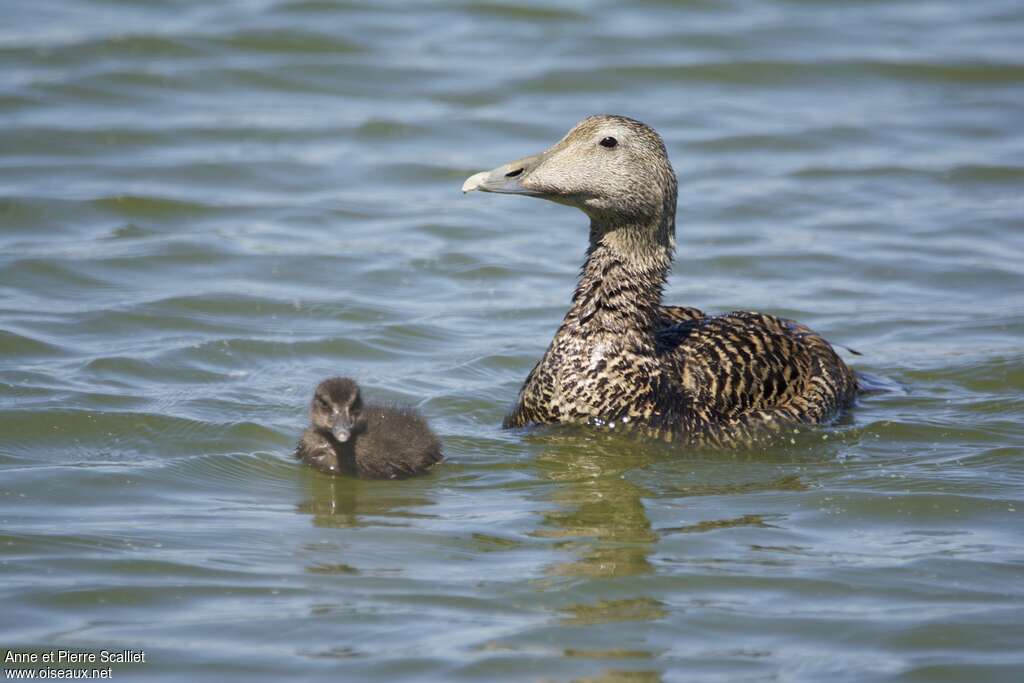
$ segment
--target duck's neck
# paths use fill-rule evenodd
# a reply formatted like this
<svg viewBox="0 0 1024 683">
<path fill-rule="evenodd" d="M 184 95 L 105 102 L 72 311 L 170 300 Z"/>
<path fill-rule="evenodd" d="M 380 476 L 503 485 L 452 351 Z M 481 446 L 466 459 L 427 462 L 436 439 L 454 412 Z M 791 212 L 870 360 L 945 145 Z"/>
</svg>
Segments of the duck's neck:
<svg viewBox="0 0 1024 683">
<path fill-rule="evenodd" d="M 674 213 L 667 212 L 646 224 L 603 224 L 596 220 L 592 220 L 588 252 L 571 307 L 565 318 L 564 326 L 595 335 L 631 335 L 635 342 L 652 343 L 664 286 L 671 263 L 674 249 Z"/>
</svg>

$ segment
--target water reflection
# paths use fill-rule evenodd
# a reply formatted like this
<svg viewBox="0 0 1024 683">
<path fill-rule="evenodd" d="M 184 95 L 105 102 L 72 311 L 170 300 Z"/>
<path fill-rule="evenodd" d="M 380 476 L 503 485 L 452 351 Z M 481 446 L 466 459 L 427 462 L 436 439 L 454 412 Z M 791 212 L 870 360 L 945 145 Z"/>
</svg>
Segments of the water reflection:
<svg viewBox="0 0 1024 683">
<path fill-rule="evenodd" d="M 702 521 L 693 524 L 670 527 L 664 527 L 657 530 L 662 534 L 675 533 L 698 533 L 734 527 L 750 526 L 764 528 L 773 528 L 770 524 L 766 523 L 761 515 L 752 514 L 728 519 Z"/>
<path fill-rule="evenodd" d="M 643 498 L 651 493 L 629 479 L 628 472 L 644 467 L 653 461 L 655 453 L 641 442 L 612 435 L 588 433 L 574 429 L 553 431 L 541 437 L 546 447 L 536 458 L 540 478 L 560 484 L 550 490 L 550 499 L 559 507 L 543 515 L 542 528 L 534 532 L 535 536 L 565 539 L 556 547 L 575 550 L 576 558 L 569 562 L 556 563 L 548 569 L 551 574 L 569 576 L 610 577 L 635 576 L 652 572 L 649 557 L 658 538 L 645 511 Z"/>
<path fill-rule="evenodd" d="M 807 487 L 797 475 L 788 474 L 765 480 L 736 480 L 737 469 L 723 466 L 722 460 L 742 459 L 744 454 L 732 453 L 707 461 L 703 452 L 684 452 L 661 443 L 627 436 L 595 433 L 571 428 L 559 429 L 527 437 L 544 445 L 535 462 L 540 478 L 557 483 L 546 495 L 558 508 L 543 515 L 541 528 L 535 531 L 534 536 L 563 539 L 556 547 L 574 551 L 574 560 L 553 564 L 548 573 L 565 576 L 608 577 L 636 576 L 653 572 L 650 558 L 660 537 L 669 533 L 696 533 L 743 526 L 769 528 L 766 518 L 776 517 L 756 513 L 695 521 L 685 525 L 653 527 L 644 504 L 654 499 L 757 494 L 773 491 L 804 491 Z M 663 470 L 666 476 L 657 476 Z"/>
<path fill-rule="evenodd" d="M 608 670 L 596 676 L 575 679 L 573 683 L 660 683 L 663 679 L 662 675 L 660 671 L 645 670 Z"/>
<path fill-rule="evenodd" d="M 434 503 L 432 499 L 406 482 L 389 482 L 368 481 L 347 477 L 331 476 L 316 472 L 308 472 L 309 498 L 296 505 L 299 512 L 312 515 L 313 526 L 329 528 L 350 528 L 370 526 L 406 526 L 410 520 L 429 516 L 417 511 Z"/>
<path fill-rule="evenodd" d="M 649 582 L 635 580 L 658 573 L 653 559 L 661 539 L 676 534 L 730 533 L 737 528 L 770 529 L 781 516 L 770 507 L 741 514 L 710 512 L 696 501 L 709 496 L 760 496 L 767 492 L 799 492 L 808 488 L 801 478 L 786 471 L 779 476 L 779 465 L 736 468 L 735 463 L 744 456 L 717 458 L 627 436 L 596 433 L 573 429 L 558 429 L 527 435 L 526 439 L 542 446 L 535 462 L 539 479 L 549 483 L 543 498 L 556 506 L 542 515 L 535 537 L 559 539 L 556 548 L 569 551 L 569 558 L 548 565 L 548 575 L 584 579 L 574 590 L 593 593 L 592 597 L 559 606 L 554 617 L 562 627 L 580 629 L 587 634 L 603 625 L 623 622 L 652 623 L 673 619 L 673 610 L 660 594 L 643 589 Z M 588 658 L 613 657 L 647 657 L 658 663 L 660 653 L 641 649 L 625 654 L 620 645 L 593 637 L 592 646 L 564 655 Z M 586 583 L 588 579 L 632 578 L 637 591 L 631 595 L 610 597 L 599 585 Z M 607 671 L 592 680 L 661 680 L 659 671 Z M 681 510 L 677 525 L 660 514 L 656 528 L 651 519 L 668 500 L 668 508 Z M 796 461 L 807 457 L 800 451 Z M 789 461 L 795 459 L 791 447 Z"/>
<path fill-rule="evenodd" d="M 601 600 L 591 604 L 575 604 L 563 609 L 564 615 L 562 623 L 568 625 L 586 625 L 619 622 L 653 620 L 666 617 L 669 613 L 665 605 L 657 600 L 645 597 L 619 600 Z"/>
</svg>

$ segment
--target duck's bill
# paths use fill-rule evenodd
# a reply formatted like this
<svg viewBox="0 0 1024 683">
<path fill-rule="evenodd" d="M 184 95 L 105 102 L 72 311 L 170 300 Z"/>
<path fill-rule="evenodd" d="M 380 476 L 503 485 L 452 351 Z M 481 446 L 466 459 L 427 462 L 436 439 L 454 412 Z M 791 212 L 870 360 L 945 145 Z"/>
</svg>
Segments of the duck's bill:
<svg viewBox="0 0 1024 683">
<path fill-rule="evenodd" d="M 532 169 L 536 167 L 542 159 L 543 155 L 539 154 L 508 163 L 491 170 L 482 172 L 469 177 L 462 186 L 463 194 L 476 190 L 486 192 L 540 196 L 542 193 L 530 188 L 526 182 Z"/>
</svg>

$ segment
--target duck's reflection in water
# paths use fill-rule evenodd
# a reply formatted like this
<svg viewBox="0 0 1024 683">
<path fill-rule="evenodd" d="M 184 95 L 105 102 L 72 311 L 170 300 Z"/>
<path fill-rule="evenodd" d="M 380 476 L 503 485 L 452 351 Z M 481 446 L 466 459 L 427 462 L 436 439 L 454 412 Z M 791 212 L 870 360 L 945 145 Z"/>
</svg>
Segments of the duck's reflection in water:
<svg viewBox="0 0 1024 683">
<path fill-rule="evenodd" d="M 574 560 L 551 565 L 549 574 L 569 576 L 610 577 L 636 576 L 652 572 L 651 556 L 659 539 L 667 534 L 707 532 L 730 527 L 745 526 L 771 527 L 759 514 L 728 515 L 676 525 L 653 527 L 645 507 L 645 500 L 763 493 L 767 491 L 800 491 L 806 488 L 798 476 L 786 475 L 764 481 L 736 480 L 736 469 L 727 465 L 745 457 L 737 454 L 718 454 L 719 461 L 694 477 L 679 481 L 667 481 L 649 476 L 636 476 L 643 469 L 686 455 L 666 445 L 636 438 L 571 428 L 558 428 L 533 437 L 545 445 L 536 460 L 539 477 L 559 484 L 546 495 L 558 508 L 544 514 L 541 528 L 534 532 L 535 536 L 563 539 L 557 547 L 574 551 Z M 702 479 L 701 474 L 719 479 Z"/>
<path fill-rule="evenodd" d="M 549 573 L 556 575 L 603 577 L 635 576 L 653 571 L 648 558 L 658 537 L 652 529 L 644 508 L 643 497 L 649 493 L 629 479 L 628 472 L 649 464 L 653 457 L 650 451 L 634 440 L 574 429 L 557 429 L 542 436 L 546 448 L 537 457 L 536 464 L 540 478 L 560 484 L 550 490 L 549 498 L 559 507 L 544 514 L 541 528 L 534 532 L 539 537 L 563 539 L 556 547 L 574 551 L 575 559 L 550 566 Z"/>
<path fill-rule="evenodd" d="M 774 477 L 757 481 L 758 475 L 732 466 L 744 457 L 720 454 L 710 460 L 703 454 L 682 453 L 673 447 L 632 437 L 560 427 L 526 437 L 542 447 L 535 462 L 539 478 L 555 485 L 546 488 L 544 499 L 555 504 L 555 509 L 544 514 L 534 536 L 557 539 L 558 548 L 570 551 L 569 559 L 550 564 L 546 572 L 552 577 L 581 579 L 572 583 L 573 595 L 592 595 L 558 605 L 553 611 L 555 620 L 564 629 L 565 655 L 593 659 L 648 659 L 650 664 L 627 670 L 606 670 L 589 681 L 637 680 L 661 681 L 658 659 L 671 648 L 666 643 L 640 636 L 623 641 L 621 629 L 601 627 L 606 624 L 633 622 L 630 633 L 646 633 L 647 625 L 670 618 L 674 606 L 666 600 L 662 583 L 645 579 L 656 574 L 658 565 L 653 559 L 661 539 L 668 534 L 713 532 L 734 527 L 770 527 L 761 514 L 714 514 L 708 519 L 695 519 L 679 504 L 689 498 L 804 489 L 803 483 L 793 475 L 779 477 L 777 465 L 766 466 Z M 666 524 L 663 515 L 657 528 L 652 524 L 647 507 L 662 505 L 667 498 L 684 513 L 676 524 Z M 673 466 L 681 459 L 687 459 L 685 467 Z M 752 468 L 763 477 L 766 467 Z M 610 584 L 606 579 L 625 579 Z"/>
<path fill-rule="evenodd" d="M 643 583 L 634 580 L 655 572 L 649 559 L 659 538 L 645 512 L 644 501 L 651 493 L 628 475 L 654 462 L 658 455 L 635 439 L 572 428 L 556 428 L 527 438 L 543 445 L 535 461 L 539 479 L 555 484 L 545 489 L 545 499 L 556 507 L 543 515 L 535 536 L 557 540 L 555 547 L 567 552 L 570 559 L 549 564 L 546 572 L 557 583 L 574 576 L 584 580 L 576 592 L 593 594 L 590 598 L 554 605 L 554 619 L 560 628 L 561 656 L 594 661 L 598 671 L 582 680 L 595 682 L 638 681 L 657 683 L 663 679 L 656 663 L 663 649 L 649 647 L 644 639 L 624 639 L 614 626 L 611 631 L 601 625 L 653 622 L 668 616 L 670 608 L 654 597 L 643 594 Z M 612 579 L 623 578 L 641 594 L 611 597 L 597 587 Z M 592 591 L 589 579 L 597 579 Z M 606 669 L 613 660 L 618 664 Z"/>
</svg>

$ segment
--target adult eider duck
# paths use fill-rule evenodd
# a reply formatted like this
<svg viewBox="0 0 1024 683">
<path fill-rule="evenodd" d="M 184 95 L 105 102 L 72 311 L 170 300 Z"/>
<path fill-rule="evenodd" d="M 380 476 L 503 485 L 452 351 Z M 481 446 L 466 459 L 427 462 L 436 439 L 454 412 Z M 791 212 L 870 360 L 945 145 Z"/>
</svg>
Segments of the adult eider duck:
<svg viewBox="0 0 1024 683">
<path fill-rule="evenodd" d="M 310 408 L 310 427 L 303 432 L 294 457 L 324 472 L 335 474 L 348 474 L 364 478 L 399 479 L 423 473 L 442 460 L 441 444 L 424 420 L 410 407 L 363 404 L 358 384 L 350 378 L 337 377 L 324 380 L 316 388 Z"/>
<path fill-rule="evenodd" d="M 746 310 L 711 317 L 694 308 L 662 305 L 662 291 L 674 254 L 677 180 L 661 138 L 650 126 L 623 116 L 601 115 L 586 118 L 550 149 L 469 177 L 461 189 L 539 197 L 579 208 L 590 218 L 589 248 L 571 306 L 544 356 L 529 374 L 503 427 L 564 423 L 637 426 L 645 432 L 698 445 L 737 446 L 798 425 L 825 422 L 852 402 L 857 392 L 857 378 L 824 338 L 797 322 Z"/>
</svg>

